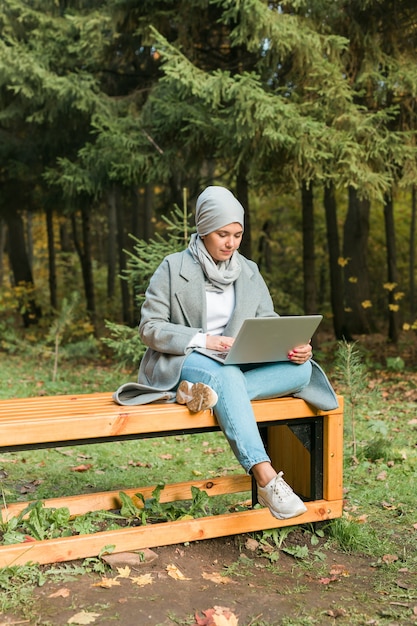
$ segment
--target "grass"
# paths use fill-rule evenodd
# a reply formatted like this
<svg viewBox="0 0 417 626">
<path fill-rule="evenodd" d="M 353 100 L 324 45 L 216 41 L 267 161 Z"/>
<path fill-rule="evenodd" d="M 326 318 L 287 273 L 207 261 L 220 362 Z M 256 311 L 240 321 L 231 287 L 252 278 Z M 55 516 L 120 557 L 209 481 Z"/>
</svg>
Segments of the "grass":
<svg viewBox="0 0 417 626">
<path fill-rule="evenodd" d="M 400 571 L 417 569 L 415 487 L 417 476 L 417 425 L 416 421 L 417 379 L 414 372 L 388 370 L 378 367 L 361 371 L 361 376 L 347 376 L 342 368 L 332 371 L 331 376 L 336 388 L 346 398 L 345 449 L 344 472 L 345 504 L 343 517 L 327 524 L 303 529 L 302 539 L 293 555 L 298 568 L 316 570 L 320 567 L 320 553 L 329 545 L 350 554 L 368 555 L 375 572 L 374 590 L 382 594 L 390 594 L 393 602 L 416 601 L 417 595 L 414 591 L 401 589 L 396 582 Z M 0 458 L 1 484 L 6 501 L 36 499 L 94 491 L 129 488 L 136 485 L 169 482 L 174 471 L 177 480 L 189 480 L 191 474 L 203 477 L 240 470 L 221 432 L 166 438 L 2 454 Z M 44 394 L 75 393 L 115 390 L 121 383 L 135 379 L 136 373 L 115 368 L 110 362 L 62 360 L 56 380 L 52 380 L 52 360 L 38 356 L 0 353 L 0 398 Z M 30 614 L 30 589 L 43 584 L 48 577 L 68 577 L 73 575 L 72 565 L 46 568 L 28 566 L 0 571 L 0 612 L 24 604 Z M 268 566 L 279 572 L 279 555 L 282 550 L 291 551 L 291 531 L 285 528 L 281 531 L 266 531 L 258 537 L 272 546 Z M 241 576 L 249 576 L 254 568 L 240 559 L 231 569 Z M 89 559 L 78 571 L 99 571 L 104 566 L 99 559 Z M 316 623 L 307 616 L 291 620 L 287 624 L 311 624 Z M 396 619 L 398 611 L 394 604 L 386 620 Z M 91 465 L 89 471 L 73 471 L 76 466 Z M 353 359 L 353 367 L 364 367 Z M 356 380 L 361 381 L 357 388 L 352 388 Z"/>
</svg>

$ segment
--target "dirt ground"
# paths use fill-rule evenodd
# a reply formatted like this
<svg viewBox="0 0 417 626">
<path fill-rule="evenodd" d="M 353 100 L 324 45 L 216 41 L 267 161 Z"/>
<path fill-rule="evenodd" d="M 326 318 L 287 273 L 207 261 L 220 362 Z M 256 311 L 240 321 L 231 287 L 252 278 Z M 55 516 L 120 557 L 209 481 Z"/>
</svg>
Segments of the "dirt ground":
<svg viewBox="0 0 417 626">
<path fill-rule="evenodd" d="M 316 624 L 321 625 L 406 625 L 417 624 L 417 606 L 397 598 L 407 596 L 407 589 L 417 589 L 417 572 L 403 571 L 390 581 L 384 568 L 363 557 L 334 552 L 323 546 L 318 548 L 323 560 L 300 561 L 280 550 L 276 562 L 249 534 L 239 536 L 147 550 L 141 562 L 136 554 L 115 555 L 112 570 L 105 575 L 83 575 L 62 583 L 48 583 L 36 590 L 36 600 L 32 618 L 16 615 L 0 615 L 0 626 L 22 624 L 41 625 L 88 624 L 134 626 L 267 626 Z"/>
</svg>

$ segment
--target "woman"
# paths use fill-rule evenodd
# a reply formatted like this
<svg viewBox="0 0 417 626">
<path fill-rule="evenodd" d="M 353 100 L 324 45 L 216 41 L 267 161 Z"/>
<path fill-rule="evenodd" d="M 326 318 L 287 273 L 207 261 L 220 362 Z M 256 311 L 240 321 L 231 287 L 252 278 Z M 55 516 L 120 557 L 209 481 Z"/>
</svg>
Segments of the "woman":
<svg viewBox="0 0 417 626">
<path fill-rule="evenodd" d="M 244 318 L 276 316 L 270 294 L 256 264 L 238 253 L 244 230 L 244 209 L 232 193 L 224 187 L 209 186 L 198 197 L 196 208 L 196 233 L 192 235 L 187 249 L 166 257 L 151 279 L 142 308 L 139 329 L 141 339 L 148 347 L 140 365 L 138 381 L 140 386 L 148 390 L 176 391 L 176 401 L 188 406 L 191 411 L 213 408 L 216 417 L 235 455 L 243 468 L 254 476 L 258 486 L 258 500 L 278 519 L 294 518 L 307 510 L 304 504 L 272 466 L 261 438 L 250 400 L 301 394 L 310 387 L 310 401 L 325 409 L 337 407 L 336 397 L 324 374 L 311 360 L 312 350 L 310 345 L 296 346 L 289 354 L 289 362 L 245 366 L 223 365 L 194 350 L 200 346 L 220 350 L 230 348 Z M 312 369 L 315 369 L 315 381 L 312 385 Z"/>
</svg>

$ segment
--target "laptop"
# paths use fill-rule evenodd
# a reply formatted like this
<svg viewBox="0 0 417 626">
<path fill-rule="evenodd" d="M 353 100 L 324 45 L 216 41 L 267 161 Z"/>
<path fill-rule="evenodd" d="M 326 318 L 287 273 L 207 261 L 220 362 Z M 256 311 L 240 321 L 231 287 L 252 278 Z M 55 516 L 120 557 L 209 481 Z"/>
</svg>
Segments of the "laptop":
<svg viewBox="0 0 417 626">
<path fill-rule="evenodd" d="M 229 350 L 222 352 L 198 347 L 197 351 L 221 363 L 234 365 L 288 361 L 288 352 L 297 346 L 307 344 L 310 340 L 322 319 L 322 315 L 266 317 L 249 318 L 244 321 L 232 346 Z"/>
</svg>

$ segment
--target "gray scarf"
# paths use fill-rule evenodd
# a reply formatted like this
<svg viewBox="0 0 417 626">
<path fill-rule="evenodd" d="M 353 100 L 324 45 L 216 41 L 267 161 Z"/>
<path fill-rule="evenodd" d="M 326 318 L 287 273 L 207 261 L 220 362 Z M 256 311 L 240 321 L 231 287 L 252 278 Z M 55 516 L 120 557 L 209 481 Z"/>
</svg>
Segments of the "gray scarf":
<svg viewBox="0 0 417 626">
<path fill-rule="evenodd" d="M 191 236 L 188 248 L 195 261 L 200 264 L 206 278 L 206 291 L 223 292 L 227 286 L 235 282 L 239 275 L 241 270 L 241 266 L 238 251 L 234 252 L 230 259 L 216 263 L 208 252 L 202 240 L 198 234 L 195 233 Z"/>
</svg>

